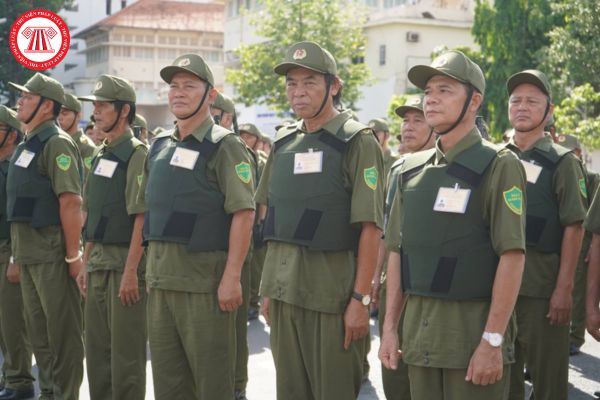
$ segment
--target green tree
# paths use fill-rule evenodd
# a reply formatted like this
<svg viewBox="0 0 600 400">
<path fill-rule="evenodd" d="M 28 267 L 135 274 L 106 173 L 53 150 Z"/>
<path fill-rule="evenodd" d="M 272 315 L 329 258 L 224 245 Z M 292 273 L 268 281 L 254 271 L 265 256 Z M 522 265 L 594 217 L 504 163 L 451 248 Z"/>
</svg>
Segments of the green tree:
<svg viewBox="0 0 600 400">
<path fill-rule="evenodd" d="M 475 41 L 479 45 L 482 56 L 486 61 L 484 71 L 487 83 L 486 94 L 486 110 L 489 114 L 489 123 L 491 132 L 496 136 L 509 127 L 507 115 L 507 95 L 505 83 L 512 74 L 525 69 L 535 68 L 539 65 L 540 49 L 549 44 L 549 40 L 546 34 L 552 27 L 564 24 L 561 12 L 551 12 L 551 0 L 477 0 L 472 31 Z"/>
<path fill-rule="evenodd" d="M 0 94 L 8 97 L 14 100 L 14 92 L 8 90 L 8 82 L 24 82 L 32 76 L 36 71 L 28 69 L 18 63 L 12 54 L 9 47 L 9 36 L 11 27 L 14 22 L 19 16 L 27 11 L 34 9 L 46 9 L 56 12 L 63 8 L 72 4 L 72 0 L 0 0 L 0 17 L 5 19 L 0 22 L 0 61 Z M 14 101 L 9 102 L 14 104 Z"/>
<path fill-rule="evenodd" d="M 589 149 L 600 149 L 600 92 L 597 92 L 589 82 L 572 89 L 568 97 L 564 98 L 555 108 L 554 114 L 556 123 L 557 132 L 564 134 L 570 134 L 580 138 L 581 142 Z"/>
<path fill-rule="evenodd" d="M 336 59 L 338 66 L 338 74 L 344 83 L 342 100 L 345 106 L 352 108 L 360 95 L 358 87 L 369 80 L 369 72 L 364 60 L 364 52 L 366 40 L 362 30 L 366 19 L 365 9 L 350 1 L 334 0 L 329 1 L 311 0 L 262 0 L 263 9 L 250 17 L 250 21 L 259 36 L 267 40 L 257 44 L 242 45 L 235 52 L 239 59 L 239 68 L 227 70 L 226 80 L 233 84 L 238 93 L 238 100 L 247 105 L 256 104 L 267 104 L 281 113 L 289 111 L 289 106 L 285 93 L 283 79 L 273 72 L 274 66 L 283 60 L 287 48 L 295 42 L 307 40 L 315 41 L 332 53 Z"/>
</svg>

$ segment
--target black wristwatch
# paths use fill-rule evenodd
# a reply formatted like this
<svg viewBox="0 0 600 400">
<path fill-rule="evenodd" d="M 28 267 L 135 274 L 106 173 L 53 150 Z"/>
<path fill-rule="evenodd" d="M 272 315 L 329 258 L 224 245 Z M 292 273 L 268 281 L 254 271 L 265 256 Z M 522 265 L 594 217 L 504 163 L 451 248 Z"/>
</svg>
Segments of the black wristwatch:
<svg viewBox="0 0 600 400">
<path fill-rule="evenodd" d="M 369 294 L 363 295 L 353 290 L 352 297 L 360 302 L 365 306 L 369 306 L 371 302 L 371 299 Z"/>
</svg>

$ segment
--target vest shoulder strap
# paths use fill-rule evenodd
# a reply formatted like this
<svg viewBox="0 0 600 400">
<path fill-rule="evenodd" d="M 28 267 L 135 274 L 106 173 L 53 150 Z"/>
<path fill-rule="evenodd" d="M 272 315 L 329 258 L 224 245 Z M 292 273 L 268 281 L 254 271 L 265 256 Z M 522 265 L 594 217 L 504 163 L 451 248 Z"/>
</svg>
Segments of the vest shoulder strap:
<svg viewBox="0 0 600 400">
<path fill-rule="evenodd" d="M 402 180 L 406 181 L 421 171 L 425 166 L 435 155 L 435 148 L 430 149 L 414 153 L 407 155 L 399 160 L 394 165 L 401 162 L 400 167 L 401 168 L 400 172 L 402 176 Z"/>
<path fill-rule="evenodd" d="M 275 143 L 276 143 L 283 138 L 297 131 L 298 129 L 298 123 L 287 125 L 280 128 L 277 132 L 275 138 Z"/>
<path fill-rule="evenodd" d="M 206 134 L 206 139 L 212 143 L 216 144 L 218 143 L 224 138 L 228 135 L 233 134 L 234 133 L 218 125 L 213 125 L 210 131 Z"/>
<path fill-rule="evenodd" d="M 485 172 L 494 159 L 497 157 L 498 153 L 502 148 L 486 141 L 474 145 L 459 154 L 453 162 L 449 165 L 447 173 L 452 176 L 456 177 L 465 181 L 472 186 L 476 187 L 480 184 Z"/>
<path fill-rule="evenodd" d="M 154 158 L 168 143 L 173 132 L 173 130 L 169 130 L 157 135 L 155 139 L 150 147 L 148 155 L 148 159 L 150 160 Z"/>
<path fill-rule="evenodd" d="M 562 146 L 552 143 L 550 148 L 547 152 L 536 148 L 531 152 L 531 158 L 538 162 L 543 166 L 552 170 L 556 168 L 556 167 L 563 157 L 572 152 L 573 151 Z"/>
<path fill-rule="evenodd" d="M 138 139 L 133 137 L 129 140 L 127 140 L 114 147 L 109 150 L 113 155 L 121 161 L 127 163 L 137 148 L 141 146 L 145 146 L 145 144 Z"/>
<path fill-rule="evenodd" d="M 346 143 L 350 141 L 355 136 L 360 132 L 366 129 L 372 132 L 372 129 L 365 125 L 349 117 L 344 123 L 341 129 L 336 133 L 336 137 L 337 137 Z"/>
</svg>

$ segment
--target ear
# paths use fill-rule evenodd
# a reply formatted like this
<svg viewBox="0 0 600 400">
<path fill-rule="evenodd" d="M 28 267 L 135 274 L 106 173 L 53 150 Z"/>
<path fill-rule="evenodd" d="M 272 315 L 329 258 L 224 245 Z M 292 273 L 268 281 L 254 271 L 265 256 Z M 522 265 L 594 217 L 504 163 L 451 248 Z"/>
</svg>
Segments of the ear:
<svg viewBox="0 0 600 400">
<path fill-rule="evenodd" d="M 218 93 L 218 92 L 215 88 L 211 87 L 207 96 L 207 100 L 208 104 L 213 104 L 217 97 Z"/>
<path fill-rule="evenodd" d="M 334 77 L 334 78 L 330 88 L 330 94 L 332 97 L 337 95 L 341 89 L 343 85 L 343 84 L 342 80 L 338 77 Z"/>
<path fill-rule="evenodd" d="M 128 116 L 131 109 L 131 106 L 128 104 L 124 104 L 124 105 L 121 110 L 120 116 L 118 117 L 127 119 Z"/>
<path fill-rule="evenodd" d="M 483 102 L 483 95 L 477 91 L 475 90 L 474 90 L 469 109 L 472 111 L 477 112 L 481 106 Z"/>
</svg>

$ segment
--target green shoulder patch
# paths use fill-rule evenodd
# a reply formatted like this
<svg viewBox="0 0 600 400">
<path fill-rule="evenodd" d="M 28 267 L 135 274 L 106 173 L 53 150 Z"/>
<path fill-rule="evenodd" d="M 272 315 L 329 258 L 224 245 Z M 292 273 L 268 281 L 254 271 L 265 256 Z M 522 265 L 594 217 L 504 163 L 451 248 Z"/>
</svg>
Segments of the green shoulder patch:
<svg viewBox="0 0 600 400">
<path fill-rule="evenodd" d="M 515 186 L 508 190 L 503 192 L 503 198 L 505 203 L 509 209 L 518 215 L 522 215 L 523 209 L 523 199 L 522 190 Z"/>
<path fill-rule="evenodd" d="M 141 174 L 137 176 L 137 180 L 138 186 L 141 186 L 143 178 L 143 174 Z"/>
<path fill-rule="evenodd" d="M 89 157 L 85 157 L 84 160 L 84 164 L 85 166 L 88 170 L 91 169 L 92 165 L 92 158 L 91 156 Z"/>
<path fill-rule="evenodd" d="M 60 155 L 56 157 L 56 163 L 60 170 L 66 171 L 70 168 L 71 164 L 71 157 L 63 153 L 60 154 Z"/>
<path fill-rule="evenodd" d="M 588 197 L 587 188 L 586 183 L 584 178 L 580 178 L 578 182 L 581 193 L 583 196 L 583 197 L 587 199 Z"/>
<path fill-rule="evenodd" d="M 250 164 L 246 162 L 241 162 L 235 166 L 235 170 L 237 175 L 241 181 L 245 183 L 249 183 L 251 178 L 251 173 Z"/>
<path fill-rule="evenodd" d="M 368 168 L 364 169 L 364 179 L 366 184 L 370 189 L 374 190 L 377 188 L 378 176 L 378 171 L 375 166 Z"/>
</svg>

